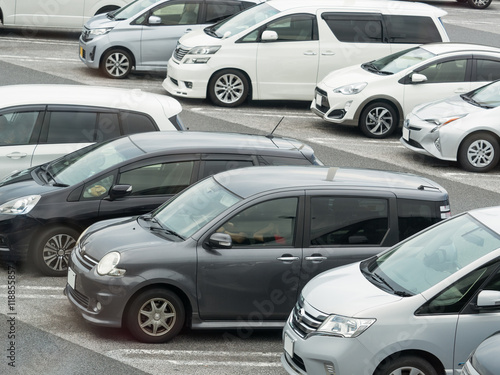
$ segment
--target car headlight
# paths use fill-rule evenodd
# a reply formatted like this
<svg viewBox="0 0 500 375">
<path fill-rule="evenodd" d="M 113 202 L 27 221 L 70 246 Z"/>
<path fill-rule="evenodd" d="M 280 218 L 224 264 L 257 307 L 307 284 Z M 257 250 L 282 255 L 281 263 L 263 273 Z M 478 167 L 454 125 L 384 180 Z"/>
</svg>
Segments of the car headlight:
<svg viewBox="0 0 500 375">
<path fill-rule="evenodd" d="M 333 92 L 336 93 L 340 93 L 344 95 L 352 95 L 356 94 L 360 92 L 367 86 L 367 82 L 358 82 L 360 83 L 355 83 L 339 87 L 334 89 Z"/>
<path fill-rule="evenodd" d="M 339 315 L 330 315 L 322 324 L 316 332 L 330 335 L 348 338 L 353 338 L 358 336 L 372 325 L 377 319 L 369 319 L 355 318 L 347 317 Z"/>
<path fill-rule="evenodd" d="M 191 49 L 188 53 L 184 62 L 186 64 L 203 64 L 209 62 L 210 57 L 206 55 L 213 55 L 219 50 L 221 46 L 198 46 L 200 47 L 195 47 Z"/>
<path fill-rule="evenodd" d="M 20 215 L 29 213 L 36 205 L 42 196 L 39 195 L 32 195 L 28 196 L 22 197 L 6 202 L 0 206 L 0 214 Z"/>
<path fill-rule="evenodd" d="M 104 35 L 110 32 L 113 28 L 114 27 L 111 27 L 107 28 L 102 28 L 90 29 L 89 32 L 88 36 L 91 40 L 92 39 L 98 36 Z"/>
<path fill-rule="evenodd" d="M 436 131 L 443 126 L 444 126 L 462 118 L 468 115 L 466 114 L 460 114 L 462 115 L 449 116 L 436 119 L 427 119 L 426 121 L 438 125 L 434 128 L 433 128 L 431 132 L 435 132 Z"/>
<path fill-rule="evenodd" d="M 99 262 L 97 266 L 97 273 L 102 276 L 108 275 L 109 276 L 123 276 L 126 271 L 122 269 L 116 268 L 120 260 L 120 253 L 116 252 L 110 252 L 103 257 Z"/>
</svg>

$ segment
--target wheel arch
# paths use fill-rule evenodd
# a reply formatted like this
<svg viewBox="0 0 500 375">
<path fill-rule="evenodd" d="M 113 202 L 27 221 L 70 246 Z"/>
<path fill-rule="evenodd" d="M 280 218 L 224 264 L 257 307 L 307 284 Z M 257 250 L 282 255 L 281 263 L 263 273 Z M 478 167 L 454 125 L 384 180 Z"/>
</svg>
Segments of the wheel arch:
<svg viewBox="0 0 500 375">
<path fill-rule="evenodd" d="M 28 257 L 33 258 L 35 250 L 35 246 L 43 233 L 60 226 L 69 228 L 78 232 L 81 234 L 85 228 L 77 224 L 70 221 L 52 221 L 43 225 L 36 229 L 36 230 L 31 237 L 29 244 L 28 253 Z"/>
<path fill-rule="evenodd" d="M 367 106 L 373 103 L 378 102 L 382 102 L 391 105 L 396 112 L 398 116 L 398 127 L 401 127 L 404 119 L 404 112 L 402 107 L 399 102 L 394 98 L 390 96 L 384 96 L 371 97 L 362 102 L 358 107 L 355 113 L 354 118 L 355 123 L 359 125 L 359 121 L 362 113 Z"/>
<path fill-rule="evenodd" d="M 456 155 L 457 161 L 461 150 L 463 146 L 464 141 L 468 138 L 479 133 L 484 133 L 490 135 L 496 139 L 499 144 L 500 144 L 500 135 L 497 133 L 489 129 L 475 129 L 475 130 L 466 134 L 461 138 L 456 151 Z"/>
<path fill-rule="evenodd" d="M 378 365 L 373 374 L 375 375 L 378 374 L 382 367 L 388 363 L 394 360 L 406 357 L 418 357 L 423 359 L 430 363 L 434 367 L 438 374 L 443 375 L 445 374 L 445 369 L 443 363 L 433 354 L 429 352 L 422 350 L 412 349 L 414 350 L 403 350 L 392 354 L 384 358 Z"/>
<path fill-rule="evenodd" d="M 206 95 L 207 99 L 209 96 L 209 92 L 210 84 L 214 78 L 215 75 L 223 71 L 228 70 L 235 70 L 242 73 L 246 78 L 247 79 L 249 84 L 249 88 L 248 97 L 249 97 L 253 99 L 253 81 L 252 81 L 250 76 L 245 70 L 241 68 L 229 67 L 225 67 L 217 70 L 212 73 L 207 83 L 206 91 Z"/>
<path fill-rule="evenodd" d="M 136 58 L 133 52 L 128 48 L 124 46 L 121 45 L 117 46 L 115 45 L 108 48 L 101 53 L 99 60 L 99 68 L 101 68 L 103 61 L 104 57 L 109 51 L 114 50 L 122 50 L 127 52 L 131 56 L 132 60 L 132 67 L 134 67 L 135 69 L 136 63 Z"/>
</svg>

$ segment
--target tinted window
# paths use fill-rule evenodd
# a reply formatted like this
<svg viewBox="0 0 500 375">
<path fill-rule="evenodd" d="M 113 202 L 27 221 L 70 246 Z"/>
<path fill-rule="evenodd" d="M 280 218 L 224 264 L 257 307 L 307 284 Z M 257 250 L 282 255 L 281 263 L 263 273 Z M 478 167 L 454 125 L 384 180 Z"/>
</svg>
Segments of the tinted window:
<svg viewBox="0 0 500 375">
<path fill-rule="evenodd" d="M 399 239 L 402 240 L 436 223 L 441 220 L 440 215 L 439 203 L 414 200 L 398 199 L 398 213 L 399 235 Z"/>
<path fill-rule="evenodd" d="M 206 3 L 206 23 L 214 23 L 219 21 L 231 15 L 237 13 L 240 9 L 240 4 L 224 3 Z"/>
<path fill-rule="evenodd" d="M 121 113 L 121 117 L 123 132 L 125 135 L 143 132 L 153 131 L 157 130 L 156 126 L 150 118 L 144 115 L 130 112 Z"/>
<path fill-rule="evenodd" d="M 461 60 L 453 60 L 444 62 L 440 62 L 426 67 L 417 72 L 424 75 L 427 77 L 427 83 L 455 82 L 464 82 L 466 78 L 467 59 Z"/>
<path fill-rule="evenodd" d="M 142 195 L 175 194 L 187 187 L 190 183 L 194 162 L 189 161 L 185 162 L 167 163 L 150 165 L 134 169 L 123 173 L 119 176 L 118 183 L 132 185 L 132 191 L 131 195 Z"/>
<path fill-rule="evenodd" d="M 94 138 L 97 114 L 93 112 L 58 111 L 48 113 L 49 116 L 46 140 L 47 143 L 77 143 L 94 142 Z"/>
<path fill-rule="evenodd" d="M 387 28 L 387 34 L 389 42 L 394 43 L 408 43 L 421 44 L 435 42 L 441 42 L 442 40 L 438 30 L 433 20 L 429 17 L 414 16 L 394 15 L 389 16 L 384 16 L 384 22 Z"/>
<path fill-rule="evenodd" d="M 233 242 L 233 247 L 242 246 L 251 247 L 274 246 L 293 246 L 295 227 L 295 222 L 298 198 L 285 198 L 268 201 L 255 205 L 241 212 L 232 218 L 216 231 L 221 232 L 231 235 Z"/>
<path fill-rule="evenodd" d="M 500 79 L 500 61 L 480 59 L 476 60 L 476 70 L 475 81 L 491 81 L 495 80 Z"/>
<path fill-rule="evenodd" d="M 223 171 L 240 168 L 248 167 L 253 166 L 253 162 L 251 161 L 224 160 L 209 160 L 204 162 L 205 164 L 201 178 L 206 177 Z"/>
<path fill-rule="evenodd" d="M 275 156 L 259 156 L 259 163 L 265 165 L 273 165 L 277 166 L 286 165 L 311 165 L 310 161 L 304 158 L 291 158 Z"/>
<path fill-rule="evenodd" d="M 27 112 L 13 112 L 0 115 L 0 145 L 16 145 L 29 144 L 31 136 L 40 112 L 36 111 L 29 111 Z"/>
<path fill-rule="evenodd" d="M 329 245 L 380 245 L 388 230 L 388 202 L 384 199 L 378 199 L 354 197 L 311 197 L 310 245 L 314 246 Z"/>
<path fill-rule="evenodd" d="M 315 39 L 315 17 L 312 15 L 294 15 L 290 16 L 284 17 L 270 23 L 266 26 L 266 30 L 275 31 L 278 35 L 278 41 L 307 41 Z"/>
<path fill-rule="evenodd" d="M 114 113 L 100 113 L 98 116 L 96 137 L 94 141 L 99 142 L 107 140 L 118 137 L 121 135 L 119 124 L 118 114 Z"/>
<path fill-rule="evenodd" d="M 325 20 L 337 39 L 342 42 L 365 43 L 378 43 L 382 42 L 382 24 L 381 19 L 373 19 L 368 18 L 364 19 L 353 19 L 349 16 L 345 16 L 341 18 L 325 16 Z"/>
<path fill-rule="evenodd" d="M 171 4 L 167 3 L 167 4 L 157 8 L 151 14 L 160 18 L 161 20 L 161 25 L 179 25 L 196 24 L 197 22 L 199 10 L 199 3 L 183 3 Z"/>
</svg>

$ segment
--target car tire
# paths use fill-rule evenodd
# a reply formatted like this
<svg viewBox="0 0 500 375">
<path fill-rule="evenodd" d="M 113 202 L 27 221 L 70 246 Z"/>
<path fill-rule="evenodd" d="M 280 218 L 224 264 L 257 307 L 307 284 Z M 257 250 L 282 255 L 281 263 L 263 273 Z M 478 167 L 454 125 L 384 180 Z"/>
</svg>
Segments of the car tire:
<svg viewBox="0 0 500 375">
<path fill-rule="evenodd" d="M 390 360 L 377 369 L 374 374 L 377 375 L 392 375 L 401 374 L 424 375 L 438 375 L 437 370 L 428 362 L 425 359 L 417 357 L 405 356 L 392 360 Z"/>
<path fill-rule="evenodd" d="M 240 105 L 247 99 L 249 91 L 249 82 L 246 76 L 240 71 L 232 69 L 227 69 L 216 73 L 210 80 L 208 88 L 210 100 L 216 105 L 224 107 L 235 107 Z"/>
<path fill-rule="evenodd" d="M 69 257 L 71 252 L 75 246 L 80 233 L 76 230 L 72 228 L 64 226 L 57 226 L 44 231 L 41 234 L 35 241 L 32 251 L 34 256 L 35 264 L 40 272 L 47 276 L 57 276 L 61 277 L 67 275 Z"/>
<path fill-rule="evenodd" d="M 100 68 L 102 73 L 109 78 L 122 79 L 128 76 L 132 69 L 133 64 L 133 60 L 130 54 L 126 51 L 122 49 L 113 49 L 106 52 L 103 57 Z"/>
<path fill-rule="evenodd" d="M 498 139 L 492 135 L 484 132 L 480 132 L 468 136 L 461 144 L 458 153 L 458 161 L 462 168 L 471 172 L 487 172 L 494 168 L 498 164 L 500 157 L 500 149 Z"/>
<path fill-rule="evenodd" d="M 488 7 L 491 3 L 492 0 L 469 0 L 467 1 L 470 7 L 477 9 L 484 9 Z"/>
<path fill-rule="evenodd" d="M 359 127 L 365 136 L 372 138 L 386 138 L 392 134 L 398 126 L 398 116 L 396 111 L 392 105 L 385 102 L 374 102 L 365 107 L 362 112 L 359 122 Z"/>
<path fill-rule="evenodd" d="M 177 335 L 184 326 L 185 318 L 185 311 L 183 303 L 177 295 L 171 291 L 159 288 L 150 289 L 138 295 L 131 303 L 126 316 L 127 327 L 131 334 L 138 340 L 145 343 L 163 343 L 168 341 Z"/>
</svg>

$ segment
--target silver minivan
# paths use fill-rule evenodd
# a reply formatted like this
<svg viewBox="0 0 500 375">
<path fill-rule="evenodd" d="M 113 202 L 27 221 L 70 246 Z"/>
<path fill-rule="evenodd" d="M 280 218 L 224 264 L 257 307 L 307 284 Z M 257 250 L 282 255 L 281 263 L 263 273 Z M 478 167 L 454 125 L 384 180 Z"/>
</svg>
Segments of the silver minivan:
<svg viewBox="0 0 500 375">
<path fill-rule="evenodd" d="M 304 287 L 284 329 L 284 351 L 281 363 L 290 374 L 382 375 L 397 374 L 434 375 L 440 374 L 457 375 L 472 351 L 493 332 L 500 330 L 500 206 L 475 210 L 455 216 L 411 237 L 403 242 L 367 260 L 327 271 L 315 277 Z"/>
<path fill-rule="evenodd" d="M 79 57 L 89 68 L 100 69 L 108 78 L 125 78 L 134 69 L 138 71 L 166 71 L 167 63 L 173 52 L 180 37 L 186 33 L 212 24 L 251 6 L 261 1 L 257 0 L 238 1 L 234 0 L 136 0 L 113 12 L 98 15 L 89 20 L 84 26 L 80 39 Z"/>
</svg>

